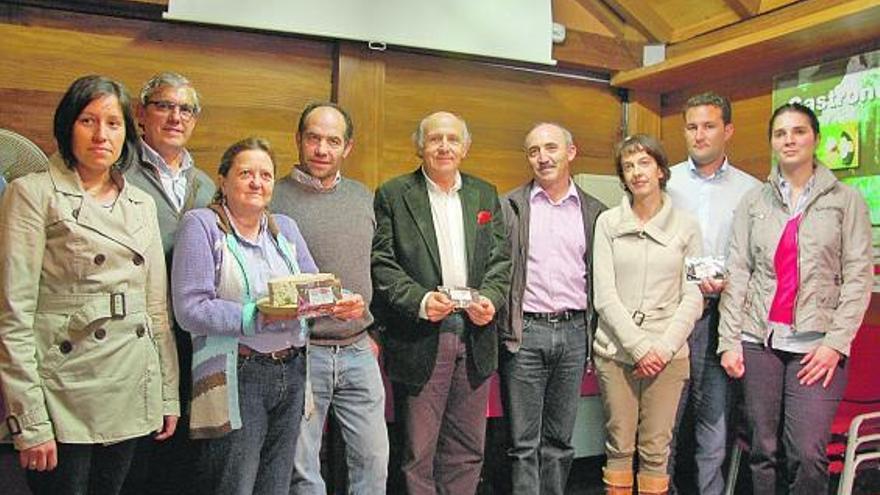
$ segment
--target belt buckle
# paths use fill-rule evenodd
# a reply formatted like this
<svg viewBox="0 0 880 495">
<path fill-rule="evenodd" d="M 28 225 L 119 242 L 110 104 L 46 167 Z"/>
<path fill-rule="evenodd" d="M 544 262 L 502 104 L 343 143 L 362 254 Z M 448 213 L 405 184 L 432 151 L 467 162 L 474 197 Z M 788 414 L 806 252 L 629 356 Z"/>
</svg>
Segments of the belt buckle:
<svg viewBox="0 0 880 495">
<path fill-rule="evenodd" d="M 110 314 L 111 318 L 123 317 L 126 316 L 126 310 L 125 293 L 119 292 L 110 294 Z"/>
<path fill-rule="evenodd" d="M 638 310 L 637 310 L 633 313 L 632 317 L 633 321 L 636 325 L 637 326 L 641 326 L 646 316 L 642 311 Z"/>
<path fill-rule="evenodd" d="M 290 350 L 288 349 L 284 349 L 277 351 L 273 351 L 269 353 L 269 357 L 274 361 L 279 362 L 283 362 L 284 359 L 289 356 L 289 354 L 285 355 L 281 354 Z"/>
<path fill-rule="evenodd" d="M 548 313 L 546 317 L 548 323 L 554 323 L 552 324 L 558 323 L 562 321 L 564 321 L 564 316 L 565 316 L 564 312 L 559 312 L 561 313 Z"/>
</svg>

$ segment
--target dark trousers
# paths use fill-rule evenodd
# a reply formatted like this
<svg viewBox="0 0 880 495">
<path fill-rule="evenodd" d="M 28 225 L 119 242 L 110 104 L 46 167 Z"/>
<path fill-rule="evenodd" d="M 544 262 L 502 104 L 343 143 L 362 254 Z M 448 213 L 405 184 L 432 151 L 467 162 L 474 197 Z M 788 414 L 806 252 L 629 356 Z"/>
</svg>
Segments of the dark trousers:
<svg viewBox="0 0 880 495">
<path fill-rule="evenodd" d="M 402 387 L 397 388 L 406 438 L 403 450 L 402 469 L 407 490 L 410 495 L 470 495 L 475 493 L 482 466 L 486 424 L 485 418 L 489 389 L 489 380 L 476 380 L 468 357 L 465 343 L 460 334 L 444 331 L 440 334 L 436 360 L 432 374 L 427 383 L 416 393 L 405 393 Z M 450 316 L 458 320 L 458 325 L 464 325 L 459 315 Z"/>
<path fill-rule="evenodd" d="M 668 472 L 673 477 L 678 447 L 685 447 L 684 442 L 694 443 L 694 456 L 690 457 L 695 465 L 697 491 L 702 495 L 722 495 L 725 486 L 722 468 L 726 454 L 730 393 L 729 378 L 720 364 L 720 358 L 717 354 L 719 316 L 717 299 L 709 299 L 702 317 L 697 321 L 688 341 L 690 352 L 690 379 L 683 391 L 679 406 L 673 435 Z M 687 489 L 679 493 L 687 493 Z"/>
<path fill-rule="evenodd" d="M 73 444 L 57 443 L 58 465 L 54 470 L 41 472 L 35 471 L 27 471 L 27 483 L 34 495 L 114 495 L 119 493 L 124 482 L 134 455 L 138 439 L 136 438 L 105 446 L 98 444 Z"/>
<path fill-rule="evenodd" d="M 572 439 L 586 357 L 586 343 L 585 322 L 583 318 L 552 323 L 536 319 L 525 318 L 524 323 L 522 345 L 517 353 L 503 353 L 500 371 L 505 413 L 508 420 L 511 442 L 508 456 L 511 461 L 513 493 L 529 495 L 563 495 L 574 454 Z"/>
<path fill-rule="evenodd" d="M 198 442 L 190 439 L 188 426 L 189 420 L 187 408 L 190 398 L 191 378 L 192 347 L 190 334 L 182 330 L 175 322 L 173 326 L 178 352 L 180 376 L 179 394 L 182 411 L 175 433 L 171 438 L 158 442 L 153 439 L 152 435 L 144 437 L 140 440 L 127 478 L 122 490 L 122 495 L 189 495 L 195 493 L 195 486 L 192 474 L 196 468 L 198 457 Z"/>
<path fill-rule="evenodd" d="M 821 382 L 808 386 L 801 385 L 796 375 L 803 366 L 799 363 L 804 354 L 780 351 L 758 344 L 743 342 L 745 371 L 744 382 L 745 408 L 750 439 L 749 467 L 752 475 L 753 493 L 774 495 L 781 468 L 782 452 L 784 448 L 786 482 L 788 493 L 802 495 L 827 495 L 829 478 L 826 449 L 830 436 L 830 428 L 847 382 L 845 360 L 841 359 L 829 388 L 823 388 Z M 781 446 L 779 437 L 781 431 Z"/>
</svg>

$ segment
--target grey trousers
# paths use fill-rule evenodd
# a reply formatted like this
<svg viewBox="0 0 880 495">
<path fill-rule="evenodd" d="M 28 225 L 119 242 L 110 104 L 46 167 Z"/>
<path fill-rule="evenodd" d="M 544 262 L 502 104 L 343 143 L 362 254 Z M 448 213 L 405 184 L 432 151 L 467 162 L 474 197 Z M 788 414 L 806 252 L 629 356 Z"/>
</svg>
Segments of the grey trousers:
<svg viewBox="0 0 880 495">
<path fill-rule="evenodd" d="M 801 495 L 827 495 L 829 478 L 826 449 L 830 436 L 830 428 L 847 381 L 845 360 L 841 359 L 829 388 L 823 388 L 820 382 L 807 387 L 800 384 L 796 375 L 802 367 L 800 361 L 804 355 L 775 350 L 760 344 L 743 342 L 745 371 L 744 380 L 745 408 L 750 439 L 749 466 L 751 471 L 754 494 L 775 495 L 777 480 L 782 470 L 782 452 L 784 448 L 786 477 L 783 481 L 789 493 Z"/>
</svg>

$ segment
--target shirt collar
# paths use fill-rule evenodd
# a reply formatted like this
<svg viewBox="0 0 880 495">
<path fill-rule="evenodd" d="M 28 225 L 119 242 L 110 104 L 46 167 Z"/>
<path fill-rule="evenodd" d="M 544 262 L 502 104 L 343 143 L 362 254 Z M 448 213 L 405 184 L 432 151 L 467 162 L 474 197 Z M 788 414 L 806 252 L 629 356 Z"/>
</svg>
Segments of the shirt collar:
<svg viewBox="0 0 880 495">
<path fill-rule="evenodd" d="M 334 190 L 341 180 L 341 174 L 338 170 L 333 182 L 330 186 L 324 186 L 320 179 L 314 177 L 308 173 L 302 164 L 297 164 L 293 169 L 290 176 L 297 182 L 312 189 L 317 192 L 330 192 Z"/>
<path fill-rule="evenodd" d="M 424 167 L 422 167 L 421 170 L 426 180 L 427 185 L 429 190 L 437 193 L 450 195 L 458 192 L 461 188 L 462 184 L 462 180 L 460 172 L 456 171 L 454 182 L 452 188 L 447 192 L 442 189 L 436 182 L 431 179 L 425 171 Z"/>
<path fill-rule="evenodd" d="M 779 167 L 774 167 L 774 173 L 776 174 L 777 178 L 778 187 L 781 193 L 785 193 L 782 196 L 787 198 L 791 186 L 790 184 L 778 168 Z M 804 190 L 805 195 L 809 193 L 812 189 L 816 181 L 816 175 L 815 171 L 810 177 L 805 185 Z"/>
<path fill-rule="evenodd" d="M 690 155 L 687 160 L 688 164 L 688 168 L 694 177 L 706 181 L 718 180 L 723 177 L 730 167 L 730 165 L 727 157 L 725 156 L 722 164 L 716 172 L 710 176 L 706 177 L 700 174 L 695 163 Z"/>
<path fill-rule="evenodd" d="M 544 197 L 550 204 L 555 206 L 560 205 L 571 198 L 578 205 L 580 205 L 580 198 L 573 180 L 569 179 L 569 186 L 565 195 L 558 201 L 554 202 L 544 188 L 536 181 L 534 181 L 530 192 L 530 201 L 534 201 L 539 195 Z"/>
<path fill-rule="evenodd" d="M 160 154 L 151 147 L 141 137 L 141 156 L 142 160 L 150 164 L 161 174 L 173 177 L 186 171 L 195 165 L 190 154 L 185 148 L 182 151 L 181 163 L 177 174 L 174 173 Z"/>
<path fill-rule="evenodd" d="M 238 241 L 253 246 L 259 245 L 260 240 L 267 230 L 268 224 L 268 217 L 266 213 L 263 212 L 260 223 L 260 229 L 256 241 L 251 241 L 241 235 L 239 232 L 232 215 L 226 204 L 223 204 L 222 206 L 227 216 L 231 228 Z"/>
</svg>

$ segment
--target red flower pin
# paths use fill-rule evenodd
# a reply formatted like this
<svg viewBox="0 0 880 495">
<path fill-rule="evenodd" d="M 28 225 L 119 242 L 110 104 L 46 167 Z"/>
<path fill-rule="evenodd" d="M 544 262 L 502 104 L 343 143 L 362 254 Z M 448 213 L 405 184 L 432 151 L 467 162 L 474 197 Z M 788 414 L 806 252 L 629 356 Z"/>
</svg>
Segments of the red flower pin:
<svg viewBox="0 0 880 495">
<path fill-rule="evenodd" d="M 479 225 L 484 225 L 490 222 L 492 218 L 491 212 L 487 210 L 482 210 L 477 213 L 477 221 Z"/>
</svg>

